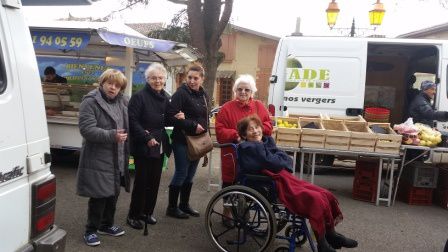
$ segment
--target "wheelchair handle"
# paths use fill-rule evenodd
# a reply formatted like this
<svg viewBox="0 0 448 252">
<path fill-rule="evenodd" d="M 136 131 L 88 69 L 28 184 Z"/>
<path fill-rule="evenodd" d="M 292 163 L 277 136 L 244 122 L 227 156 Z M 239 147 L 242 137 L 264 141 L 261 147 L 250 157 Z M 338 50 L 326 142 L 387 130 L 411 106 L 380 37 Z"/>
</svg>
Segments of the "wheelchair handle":
<svg viewBox="0 0 448 252">
<path fill-rule="evenodd" d="M 236 152 L 237 146 L 237 144 L 231 143 L 225 143 L 223 144 L 218 144 L 215 146 L 219 148 L 232 147 Z"/>
</svg>

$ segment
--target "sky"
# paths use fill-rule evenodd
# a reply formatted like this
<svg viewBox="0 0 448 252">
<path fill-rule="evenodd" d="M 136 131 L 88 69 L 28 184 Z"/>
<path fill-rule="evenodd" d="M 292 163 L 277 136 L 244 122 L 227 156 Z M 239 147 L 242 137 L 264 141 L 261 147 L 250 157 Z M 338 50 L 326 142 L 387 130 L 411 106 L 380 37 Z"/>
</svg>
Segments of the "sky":
<svg viewBox="0 0 448 252">
<path fill-rule="evenodd" d="M 289 35 L 296 30 L 297 17 L 300 17 L 300 31 L 306 36 L 316 36 L 320 35 L 327 36 L 344 36 L 348 34 L 353 18 L 358 29 L 358 35 L 364 36 L 374 34 L 390 37 L 448 22 L 448 5 L 445 9 L 440 2 L 448 2 L 443 0 L 381 0 L 386 10 L 385 16 L 382 24 L 374 32 L 369 24 L 368 14 L 376 0 L 337 0 L 340 11 L 335 28 L 342 28 L 331 31 L 328 27 L 326 21 L 326 9 L 330 0 L 234 0 L 231 23 L 245 28 L 279 37 Z M 69 13 L 76 17 L 87 17 L 91 16 L 96 18 L 103 17 L 114 11 L 122 8 L 123 0 L 101 0 L 90 6 L 48 7 L 24 7 L 25 15 L 31 24 L 36 21 L 49 21 L 63 17 L 67 17 Z M 168 24 L 175 13 L 182 9 L 184 5 L 175 4 L 165 0 L 151 0 L 147 6 L 137 5 L 132 8 L 114 14 L 115 21 L 122 21 L 126 23 L 161 22 Z"/>
</svg>

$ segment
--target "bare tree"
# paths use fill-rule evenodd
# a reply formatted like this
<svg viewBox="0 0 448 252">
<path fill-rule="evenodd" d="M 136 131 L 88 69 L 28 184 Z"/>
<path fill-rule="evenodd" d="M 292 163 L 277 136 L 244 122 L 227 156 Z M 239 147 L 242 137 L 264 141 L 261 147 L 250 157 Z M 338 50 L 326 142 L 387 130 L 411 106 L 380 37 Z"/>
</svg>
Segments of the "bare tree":
<svg viewBox="0 0 448 252">
<path fill-rule="evenodd" d="M 204 55 L 203 62 L 207 74 L 204 86 L 207 93 L 211 96 L 213 96 L 217 69 L 220 58 L 219 50 L 221 46 L 221 40 L 220 38 L 229 21 L 232 12 L 233 4 L 233 0 L 167 0 L 174 3 L 186 5 L 189 23 L 191 41 L 191 45 L 199 50 Z"/>
<path fill-rule="evenodd" d="M 232 12 L 233 4 L 233 0 L 167 0 L 177 4 L 184 4 L 187 8 L 188 19 L 190 31 L 191 45 L 199 50 L 202 55 L 204 55 L 202 62 L 206 71 L 206 77 L 204 87 L 207 93 L 211 96 L 213 96 L 214 90 L 214 84 L 216 77 L 217 68 L 221 60 L 223 55 L 218 52 L 221 46 L 221 36 L 229 21 Z M 127 3 L 126 9 L 137 3 L 149 4 L 147 3 L 151 0 L 125 0 Z"/>
</svg>

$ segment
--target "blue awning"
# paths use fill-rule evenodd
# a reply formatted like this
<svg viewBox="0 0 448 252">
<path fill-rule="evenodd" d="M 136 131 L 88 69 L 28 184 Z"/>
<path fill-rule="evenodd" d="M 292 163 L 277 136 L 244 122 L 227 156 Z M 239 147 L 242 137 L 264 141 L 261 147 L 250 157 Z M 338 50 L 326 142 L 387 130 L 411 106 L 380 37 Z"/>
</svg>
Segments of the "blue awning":
<svg viewBox="0 0 448 252">
<path fill-rule="evenodd" d="M 122 46 L 153 51 L 156 52 L 169 52 L 176 44 L 176 42 L 171 41 L 140 37 L 112 32 L 101 29 L 97 31 L 101 38 L 109 44 Z"/>
</svg>

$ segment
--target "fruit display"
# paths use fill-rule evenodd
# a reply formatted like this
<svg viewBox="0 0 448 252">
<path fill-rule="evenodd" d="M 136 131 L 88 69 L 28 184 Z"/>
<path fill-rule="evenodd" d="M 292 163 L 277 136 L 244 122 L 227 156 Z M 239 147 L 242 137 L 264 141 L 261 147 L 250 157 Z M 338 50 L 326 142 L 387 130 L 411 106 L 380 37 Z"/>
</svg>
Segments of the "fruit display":
<svg viewBox="0 0 448 252">
<path fill-rule="evenodd" d="M 282 128 L 298 128 L 298 123 L 296 122 L 291 122 L 287 120 L 278 118 L 276 122 L 277 127 Z"/>
<path fill-rule="evenodd" d="M 437 146 L 438 144 L 442 142 L 442 137 L 440 132 L 431 128 L 426 125 L 418 123 L 414 124 L 419 130 L 418 137 L 419 135 L 420 142 L 420 146 L 424 146 L 433 147 Z"/>
<path fill-rule="evenodd" d="M 438 144 L 442 142 L 442 137 L 440 132 L 431 128 L 424 124 L 419 123 L 413 124 L 412 120 L 410 117 L 405 123 L 399 124 L 394 126 L 394 130 L 403 135 L 403 141 L 402 139 L 403 144 L 424 146 L 433 147 L 437 146 Z"/>
</svg>

